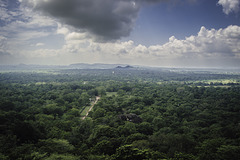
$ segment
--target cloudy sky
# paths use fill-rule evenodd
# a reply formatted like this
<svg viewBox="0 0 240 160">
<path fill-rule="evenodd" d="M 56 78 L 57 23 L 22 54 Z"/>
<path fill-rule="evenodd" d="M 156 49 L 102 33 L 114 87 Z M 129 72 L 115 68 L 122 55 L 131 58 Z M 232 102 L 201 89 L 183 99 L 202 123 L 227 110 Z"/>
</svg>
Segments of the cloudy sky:
<svg viewBox="0 0 240 160">
<path fill-rule="evenodd" d="M 240 0 L 0 0 L 0 64 L 18 64 L 22 63 L 29 64 L 64 65 L 75 63 L 116 63 L 136 65 L 175 67 L 240 67 Z"/>
</svg>

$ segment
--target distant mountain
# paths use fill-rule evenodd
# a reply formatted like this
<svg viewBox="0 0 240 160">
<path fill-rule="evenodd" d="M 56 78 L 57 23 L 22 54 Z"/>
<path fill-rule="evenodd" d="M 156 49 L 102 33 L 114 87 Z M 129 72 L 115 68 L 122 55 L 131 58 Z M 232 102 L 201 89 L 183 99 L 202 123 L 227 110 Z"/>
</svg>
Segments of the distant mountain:
<svg viewBox="0 0 240 160">
<path fill-rule="evenodd" d="M 0 70 L 31 70 L 48 69 L 114 69 L 118 67 L 120 68 L 122 67 L 120 66 L 125 66 L 121 68 L 133 68 L 131 66 L 124 64 L 108 64 L 96 63 L 92 64 L 82 63 L 75 63 L 77 64 L 63 65 L 43 65 L 27 64 L 9 65 L 0 65 Z"/>
<path fill-rule="evenodd" d="M 118 66 L 115 68 L 120 69 L 126 69 L 135 68 L 132 66 L 128 65 L 126 66 Z"/>
<path fill-rule="evenodd" d="M 142 66 L 134 65 L 133 66 L 126 64 L 110 64 L 96 63 L 92 64 L 84 63 L 79 63 L 67 65 L 44 65 L 30 64 L 26 64 L 20 63 L 22 64 L 14 65 L 1 65 L 0 63 L 0 71 L 26 71 L 45 70 L 55 70 L 74 69 L 117 69 L 125 69 L 144 70 L 151 70 L 172 72 L 181 73 L 190 73 L 188 72 L 197 73 L 202 73 L 202 74 L 211 72 L 213 73 L 222 74 L 220 73 L 229 74 L 236 73 L 240 74 L 240 69 L 238 68 L 177 68 L 157 67 Z"/>
<path fill-rule="evenodd" d="M 82 63 L 75 63 L 77 64 L 73 64 L 69 65 L 70 68 L 75 69 L 110 69 L 117 68 L 119 66 L 125 66 L 127 65 L 119 64 L 108 64 L 96 63 L 92 64 Z"/>
<path fill-rule="evenodd" d="M 20 64 L 16 65 L 0 65 L 0 70 L 17 70 L 15 71 L 22 70 L 37 70 L 52 69 L 64 69 L 67 67 L 65 66 L 49 65 L 43 65 L 27 64 Z"/>
</svg>

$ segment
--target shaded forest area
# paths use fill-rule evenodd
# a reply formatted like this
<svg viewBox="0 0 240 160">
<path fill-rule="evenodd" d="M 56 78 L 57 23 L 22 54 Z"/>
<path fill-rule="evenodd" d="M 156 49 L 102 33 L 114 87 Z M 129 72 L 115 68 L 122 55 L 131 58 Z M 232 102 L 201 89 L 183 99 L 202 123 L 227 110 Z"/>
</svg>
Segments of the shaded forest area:
<svg viewBox="0 0 240 160">
<path fill-rule="evenodd" d="M 61 70 L 44 73 L 28 72 L 12 72 L 0 73 L 0 160 L 55 160 L 59 159 L 68 160 L 127 160 L 131 159 L 168 160 L 237 160 L 240 156 L 240 88 L 239 84 L 240 76 L 236 74 L 225 74 L 190 72 L 179 73 L 167 71 L 130 69 L 126 70 L 120 69 L 85 70 L 74 69 L 70 70 Z M 82 120 L 82 113 L 85 108 L 91 106 L 97 95 L 101 97 L 86 119 Z M 206 84 L 203 80 L 221 80 L 223 79 L 235 79 L 235 83 L 230 82 L 226 84 L 218 83 Z"/>
</svg>

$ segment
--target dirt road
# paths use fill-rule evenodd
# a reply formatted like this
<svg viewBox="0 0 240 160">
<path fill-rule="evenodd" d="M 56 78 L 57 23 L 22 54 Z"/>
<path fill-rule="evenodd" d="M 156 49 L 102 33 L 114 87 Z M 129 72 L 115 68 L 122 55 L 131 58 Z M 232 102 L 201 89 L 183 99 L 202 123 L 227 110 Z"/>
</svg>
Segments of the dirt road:
<svg viewBox="0 0 240 160">
<path fill-rule="evenodd" d="M 92 109 L 96 103 L 97 103 L 100 98 L 100 96 L 96 96 L 96 99 L 88 111 L 84 117 L 82 117 L 82 121 L 83 120 L 87 117 L 89 113 Z"/>
</svg>

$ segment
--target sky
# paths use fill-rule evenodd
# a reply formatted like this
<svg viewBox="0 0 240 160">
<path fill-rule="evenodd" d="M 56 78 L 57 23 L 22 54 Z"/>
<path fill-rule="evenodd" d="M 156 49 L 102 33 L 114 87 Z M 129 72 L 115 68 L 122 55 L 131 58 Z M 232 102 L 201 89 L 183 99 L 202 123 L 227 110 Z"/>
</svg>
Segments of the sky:
<svg viewBox="0 0 240 160">
<path fill-rule="evenodd" d="M 119 64 L 141 65 L 148 66 L 171 67 L 234 68 L 240 68 L 240 0 L 0 0 L 0 65 L 22 64 L 57 65 L 67 65 L 77 63 L 96 63 Z"/>
</svg>

